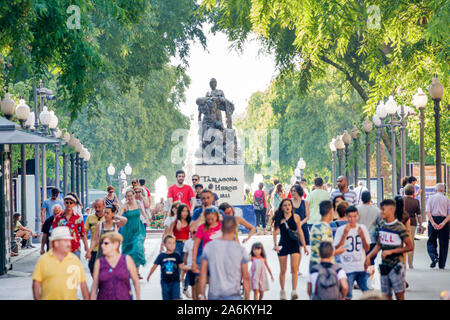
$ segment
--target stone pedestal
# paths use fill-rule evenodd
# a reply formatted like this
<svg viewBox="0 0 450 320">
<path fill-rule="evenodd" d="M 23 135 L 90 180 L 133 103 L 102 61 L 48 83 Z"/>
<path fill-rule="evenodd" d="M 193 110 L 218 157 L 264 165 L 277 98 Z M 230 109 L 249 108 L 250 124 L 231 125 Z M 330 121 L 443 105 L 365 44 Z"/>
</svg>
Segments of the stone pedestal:
<svg viewBox="0 0 450 320">
<path fill-rule="evenodd" d="M 209 165 L 201 164 L 195 166 L 195 171 L 200 177 L 200 182 L 206 190 L 209 184 L 213 184 L 213 189 L 211 190 L 219 196 L 219 203 L 226 202 L 234 206 L 239 205 L 243 205 L 244 201 L 244 164 L 220 165 Z"/>
</svg>

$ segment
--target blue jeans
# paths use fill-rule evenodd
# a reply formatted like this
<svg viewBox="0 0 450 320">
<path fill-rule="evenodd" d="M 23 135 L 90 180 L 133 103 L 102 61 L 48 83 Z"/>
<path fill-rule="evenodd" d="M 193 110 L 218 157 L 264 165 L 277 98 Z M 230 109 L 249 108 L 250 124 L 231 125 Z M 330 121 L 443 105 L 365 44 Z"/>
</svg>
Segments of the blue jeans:
<svg viewBox="0 0 450 320">
<path fill-rule="evenodd" d="M 161 281 L 162 295 L 163 300 L 171 300 L 180 299 L 180 281 L 175 281 L 177 282 L 170 282 L 166 283 L 162 282 Z"/>
<path fill-rule="evenodd" d="M 81 261 L 81 254 L 80 250 L 78 250 L 72 253 L 75 254 Z"/>
<path fill-rule="evenodd" d="M 352 292 L 354 281 L 356 280 L 358 285 L 363 292 L 368 291 L 369 289 L 367 285 L 367 281 L 369 277 L 369 273 L 362 271 L 358 272 L 347 273 L 347 280 L 349 288 L 347 294 L 346 299 L 351 299 L 352 297 Z"/>
<path fill-rule="evenodd" d="M 266 208 L 265 208 L 261 210 L 254 209 L 254 211 L 256 218 L 256 226 L 262 226 L 263 229 L 267 228 L 266 227 Z"/>
<path fill-rule="evenodd" d="M 174 251 L 174 252 L 178 253 L 181 259 L 183 260 L 184 256 L 183 250 L 184 246 L 184 242 L 180 241 L 176 241 L 176 247 Z"/>
</svg>

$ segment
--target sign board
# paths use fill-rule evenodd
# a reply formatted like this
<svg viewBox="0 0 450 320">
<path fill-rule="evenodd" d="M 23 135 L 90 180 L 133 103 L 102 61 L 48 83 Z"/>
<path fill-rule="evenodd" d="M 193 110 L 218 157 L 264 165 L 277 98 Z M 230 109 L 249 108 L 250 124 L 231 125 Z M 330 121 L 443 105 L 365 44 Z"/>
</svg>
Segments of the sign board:
<svg viewBox="0 0 450 320">
<path fill-rule="evenodd" d="M 436 181 L 436 166 L 430 165 L 425 165 L 425 187 L 435 187 L 437 182 Z M 412 174 L 412 176 L 416 177 L 418 181 L 417 182 L 420 186 L 420 164 L 418 163 L 411 163 L 410 166 L 411 166 L 410 171 Z M 442 180 L 445 181 L 447 180 L 446 166 L 447 165 L 443 164 L 441 166 Z"/>
<path fill-rule="evenodd" d="M 245 182 L 244 177 L 244 165 L 238 165 L 195 165 L 195 173 L 200 176 L 200 183 L 207 189 L 209 184 L 213 185 L 212 191 L 216 193 L 219 198 L 219 202 L 226 202 L 233 206 L 238 205 L 243 205 L 244 199 L 244 186 Z"/>
</svg>

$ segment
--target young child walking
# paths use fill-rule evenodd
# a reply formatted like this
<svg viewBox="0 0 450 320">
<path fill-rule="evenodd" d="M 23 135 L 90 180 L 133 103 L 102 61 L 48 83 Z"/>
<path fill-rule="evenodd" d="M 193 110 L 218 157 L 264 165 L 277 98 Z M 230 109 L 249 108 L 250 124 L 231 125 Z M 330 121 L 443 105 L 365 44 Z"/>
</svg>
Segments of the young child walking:
<svg viewBox="0 0 450 320">
<path fill-rule="evenodd" d="M 271 280 L 274 281 L 272 273 L 268 265 L 266 258 L 266 254 L 263 246 L 261 242 L 257 242 L 252 245 L 251 250 L 251 270 L 250 274 L 251 278 L 251 288 L 254 293 L 254 300 L 262 300 L 264 295 L 264 291 L 268 291 L 269 287 L 268 282 L 266 270 L 267 269 L 271 277 Z"/>
<path fill-rule="evenodd" d="M 166 251 L 159 254 L 155 260 L 153 265 L 147 278 L 148 282 L 153 273 L 160 264 L 161 268 L 161 282 L 162 296 L 163 300 L 173 300 L 180 299 L 180 270 L 187 270 L 188 268 L 183 265 L 183 261 L 179 254 L 175 252 L 176 242 L 174 237 L 170 235 L 166 235 L 163 241 Z"/>
</svg>

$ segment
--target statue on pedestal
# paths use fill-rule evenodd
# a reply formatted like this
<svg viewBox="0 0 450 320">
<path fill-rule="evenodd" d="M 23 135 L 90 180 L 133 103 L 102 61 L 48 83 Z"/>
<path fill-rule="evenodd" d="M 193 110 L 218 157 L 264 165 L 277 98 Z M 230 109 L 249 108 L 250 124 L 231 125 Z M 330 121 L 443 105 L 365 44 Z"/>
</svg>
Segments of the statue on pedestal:
<svg viewBox="0 0 450 320">
<path fill-rule="evenodd" d="M 198 105 L 198 110 L 199 114 L 198 119 L 200 128 L 199 133 L 202 141 L 201 145 L 200 152 L 209 144 L 214 142 L 214 136 L 209 143 L 203 141 L 205 133 L 210 129 L 216 129 L 222 132 L 224 144 L 225 146 L 226 137 L 225 130 L 232 130 L 234 131 L 232 127 L 232 115 L 234 111 L 234 104 L 225 98 L 224 92 L 217 88 L 217 82 L 215 78 L 212 78 L 209 83 L 211 90 L 206 93 L 205 97 L 201 97 L 196 100 L 196 104 Z M 223 124 L 222 117 L 222 111 L 224 111 L 226 118 L 226 129 Z M 236 150 L 236 139 L 234 139 L 235 147 L 234 145 L 234 150 Z"/>
</svg>

